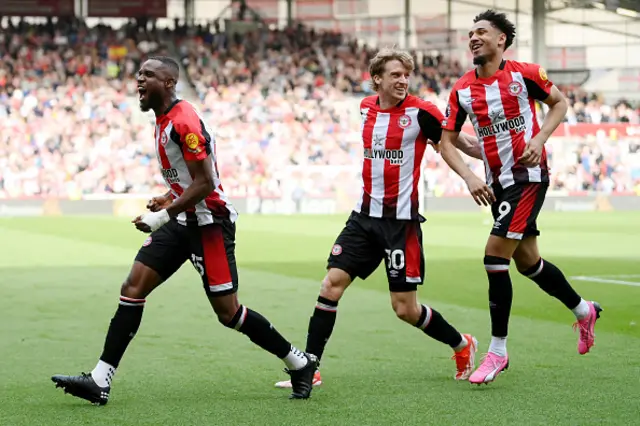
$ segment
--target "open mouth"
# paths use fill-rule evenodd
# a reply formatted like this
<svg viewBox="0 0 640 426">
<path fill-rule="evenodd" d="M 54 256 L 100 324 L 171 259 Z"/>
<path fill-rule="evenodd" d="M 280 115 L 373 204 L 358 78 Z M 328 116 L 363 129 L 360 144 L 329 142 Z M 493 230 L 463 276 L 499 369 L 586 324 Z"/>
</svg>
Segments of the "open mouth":
<svg viewBox="0 0 640 426">
<path fill-rule="evenodd" d="M 482 46 L 482 44 L 473 44 L 471 48 L 472 53 L 475 54 L 479 52 L 479 51 Z"/>
<path fill-rule="evenodd" d="M 146 88 L 142 87 L 143 86 L 138 86 L 139 100 L 141 101 L 145 99 L 146 92 Z"/>
</svg>

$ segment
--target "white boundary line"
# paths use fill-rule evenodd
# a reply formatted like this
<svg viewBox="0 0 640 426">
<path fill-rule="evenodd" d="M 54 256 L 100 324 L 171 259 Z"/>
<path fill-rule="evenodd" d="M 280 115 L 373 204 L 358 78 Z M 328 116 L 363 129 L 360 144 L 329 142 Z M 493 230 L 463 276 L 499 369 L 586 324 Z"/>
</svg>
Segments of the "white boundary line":
<svg viewBox="0 0 640 426">
<path fill-rule="evenodd" d="M 612 274 L 610 275 L 600 275 L 600 277 L 607 277 L 616 278 L 640 278 L 640 274 Z"/>
<path fill-rule="evenodd" d="M 570 279 L 576 280 L 592 282 L 606 283 L 611 284 L 617 284 L 631 286 L 640 287 L 640 282 L 629 281 L 621 280 L 608 279 L 599 277 L 591 276 L 574 276 Z"/>
</svg>

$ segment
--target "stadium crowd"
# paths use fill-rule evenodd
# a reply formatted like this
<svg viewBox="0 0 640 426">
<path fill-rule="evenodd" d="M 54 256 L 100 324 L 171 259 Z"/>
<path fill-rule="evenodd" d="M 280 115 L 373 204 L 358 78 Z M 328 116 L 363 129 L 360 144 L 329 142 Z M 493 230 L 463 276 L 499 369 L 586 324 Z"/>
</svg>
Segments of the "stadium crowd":
<svg viewBox="0 0 640 426">
<path fill-rule="evenodd" d="M 135 77 L 140 62 L 151 54 L 179 54 L 203 115 L 216 132 L 220 171 L 226 191 L 233 196 L 253 195 L 276 196 L 297 191 L 323 196 L 350 188 L 359 192 L 359 162 L 362 156 L 358 101 L 371 92 L 367 64 L 374 51 L 344 39 L 342 35 L 297 28 L 231 38 L 206 28 L 138 32 L 133 24 L 117 30 L 103 26 L 88 28 L 78 20 L 37 25 L 1 23 L 0 42 L 0 197 L 38 196 L 77 197 L 87 194 L 164 192 L 164 187 L 156 162 L 149 118 L 138 111 Z M 601 131 L 587 137 L 553 138 L 547 143 L 553 175 L 552 189 L 572 191 L 595 190 L 610 192 L 640 191 L 640 136 L 611 135 Z M 411 79 L 411 90 L 444 111 L 448 92 L 463 70 L 459 64 L 446 61 L 441 57 L 419 56 L 415 75 Z M 638 109 L 623 101 L 609 106 L 597 97 L 574 88 L 564 88 L 571 105 L 566 119 L 569 124 L 618 122 L 638 124 Z M 433 150 L 427 150 L 425 177 L 428 189 L 438 195 L 465 193 L 464 183 L 452 173 Z M 483 164 L 473 161 L 473 169 L 483 177 Z"/>
</svg>

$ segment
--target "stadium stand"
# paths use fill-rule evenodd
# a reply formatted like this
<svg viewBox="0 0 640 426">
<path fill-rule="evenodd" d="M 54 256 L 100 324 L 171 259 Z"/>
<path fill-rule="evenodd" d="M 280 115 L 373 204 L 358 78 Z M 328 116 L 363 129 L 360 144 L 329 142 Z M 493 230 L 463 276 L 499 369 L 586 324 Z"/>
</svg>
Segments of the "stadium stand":
<svg viewBox="0 0 640 426">
<path fill-rule="evenodd" d="M 346 39 L 343 35 L 299 28 L 233 37 L 201 27 L 137 32 L 135 25 L 115 29 L 104 26 L 88 28 L 80 20 L 60 20 L 56 23 L 4 25 L 0 46 L 0 198 L 47 196 L 78 198 L 85 194 L 165 192 L 156 164 L 153 143 L 149 139 L 149 118 L 138 111 L 134 72 L 149 54 L 170 54 L 181 57 L 185 80 L 195 92 L 202 112 L 217 133 L 219 163 L 226 191 L 237 197 L 252 195 L 276 197 L 300 192 L 318 197 L 335 196 L 351 181 L 353 190 L 340 195 L 349 197 L 359 191 L 358 164 L 362 154 L 359 137 L 359 100 L 371 92 L 368 82 L 367 63 L 375 50 Z M 597 94 L 583 92 L 579 87 L 561 87 L 571 104 L 562 133 L 548 141 L 552 171 L 552 189 L 571 192 L 596 191 L 619 193 L 640 192 L 640 107 L 621 100 L 613 106 L 603 103 Z M 411 81 L 411 90 L 443 110 L 450 87 L 463 72 L 459 64 L 440 58 L 416 54 L 417 69 Z M 426 157 L 425 188 L 436 196 L 464 194 L 464 183 L 451 172 L 436 153 L 429 149 Z M 474 161 L 473 170 L 483 176 L 483 165 Z"/>
</svg>

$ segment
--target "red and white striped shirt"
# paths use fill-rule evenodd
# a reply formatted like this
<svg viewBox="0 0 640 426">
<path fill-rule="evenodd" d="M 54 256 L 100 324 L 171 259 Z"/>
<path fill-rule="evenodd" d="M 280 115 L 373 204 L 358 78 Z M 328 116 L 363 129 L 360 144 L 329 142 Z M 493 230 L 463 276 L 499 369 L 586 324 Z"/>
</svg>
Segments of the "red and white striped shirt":
<svg viewBox="0 0 640 426">
<path fill-rule="evenodd" d="M 491 78 L 480 78 L 475 70 L 469 71 L 455 83 L 450 96 L 448 105 L 442 125 L 445 130 L 460 131 L 468 114 L 483 151 L 487 184 L 499 185 L 503 188 L 516 184 L 535 182 L 549 182 L 549 173 L 546 153 L 544 146 L 540 165 L 528 168 L 517 162 L 524 150 L 526 145 L 540 130 L 536 115 L 535 100 L 545 100 L 549 95 L 553 85 L 548 78 L 544 69 L 535 64 L 503 60 L 497 72 Z"/>
<path fill-rule="evenodd" d="M 384 110 L 380 108 L 378 95 L 363 98 L 360 108 L 362 119 L 362 137 L 364 148 L 364 155 L 362 175 L 362 193 L 354 211 L 377 218 L 389 218 L 405 220 L 414 220 L 419 218 L 418 208 L 419 204 L 418 185 L 420 178 L 422 158 L 429 138 L 435 143 L 440 141 L 442 129 L 440 124 L 443 116 L 436 106 L 415 96 L 409 95 L 394 107 Z"/>
<path fill-rule="evenodd" d="M 157 158 L 161 168 L 161 172 L 166 184 L 169 188 L 173 199 L 178 198 L 194 182 L 187 167 L 187 161 L 210 161 L 215 189 L 204 199 L 193 208 L 179 214 L 176 218 L 178 222 L 182 224 L 193 223 L 202 226 L 214 223 L 215 218 L 227 219 L 234 222 L 238 216 L 237 212 L 224 192 L 218 173 L 215 150 L 215 140 L 211 131 L 194 107 L 189 102 L 182 100 L 176 100 L 165 113 L 156 118 L 155 138 Z"/>
</svg>

